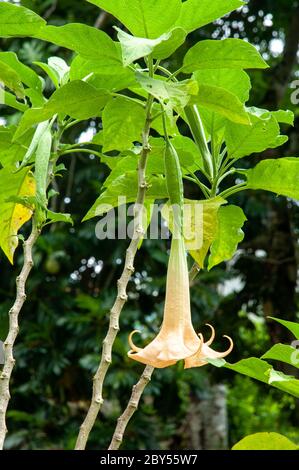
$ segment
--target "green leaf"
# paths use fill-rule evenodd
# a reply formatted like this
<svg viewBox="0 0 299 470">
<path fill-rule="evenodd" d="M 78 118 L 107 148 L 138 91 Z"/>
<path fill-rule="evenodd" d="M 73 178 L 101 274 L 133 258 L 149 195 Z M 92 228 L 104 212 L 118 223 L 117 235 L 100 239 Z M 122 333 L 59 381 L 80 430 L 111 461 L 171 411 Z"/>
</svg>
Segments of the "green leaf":
<svg viewBox="0 0 299 470">
<path fill-rule="evenodd" d="M 12 68 L 0 59 L 0 82 L 1 82 L 8 88 L 14 92 L 18 98 L 24 98 L 24 89 L 20 78 L 13 68 Z"/>
<path fill-rule="evenodd" d="M 136 85 L 135 73 L 128 68 L 124 68 L 121 64 L 110 67 L 103 67 L 102 61 L 100 61 L 93 59 L 85 59 L 78 55 L 72 62 L 70 72 L 70 80 L 85 80 L 96 88 L 104 88 L 112 92 L 116 92 L 134 85 Z"/>
<path fill-rule="evenodd" d="M 101 162 L 107 164 L 112 171 L 103 183 L 103 187 L 108 187 L 112 184 L 114 180 L 128 171 L 136 171 L 141 150 L 141 146 L 135 147 L 134 152 L 132 152 L 128 155 L 117 157 L 101 157 Z M 194 158 L 195 156 L 200 163 L 201 159 L 198 149 L 193 140 L 183 136 L 178 136 L 170 140 L 175 148 L 178 154 L 183 174 L 189 174 L 192 170 L 196 171 L 199 165 L 195 165 Z M 149 141 L 151 149 L 148 160 L 146 171 L 147 178 L 148 177 L 159 174 L 164 175 L 165 173 L 164 157 L 165 147 L 165 140 L 161 138 L 155 138 L 151 137 Z"/>
<path fill-rule="evenodd" d="M 59 88 L 59 77 L 56 71 L 51 68 L 47 63 L 44 63 L 39 61 L 35 61 L 34 64 L 41 68 L 48 76 L 54 85 L 56 89 Z"/>
<path fill-rule="evenodd" d="M 200 2 L 197 0 L 187 0 L 182 5 L 179 17 L 175 25 L 180 26 L 188 32 L 192 31 L 208 24 L 228 13 L 244 5 L 244 2 L 240 0 L 226 0 L 225 2 L 222 0 L 201 0 Z"/>
<path fill-rule="evenodd" d="M 136 71 L 136 78 L 139 83 L 144 90 L 153 95 L 156 99 L 165 104 L 169 104 L 173 107 L 178 108 L 183 108 L 187 105 L 190 100 L 191 95 L 196 95 L 198 92 L 198 83 L 194 80 L 187 80 L 176 83 L 171 83 L 161 80 L 151 78 L 146 75 Z"/>
<path fill-rule="evenodd" d="M 253 189 L 261 189 L 299 200 L 299 158 L 291 157 L 287 158 L 270 159 L 259 162 L 253 169 L 245 170 L 242 173 L 246 175 L 248 188 Z"/>
<path fill-rule="evenodd" d="M 161 60 L 167 58 L 174 53 L 177 48 L 184 43 L 186 36 L 186 32 L 180 28 L 175 28 L 156 39 L 151 39 L 135 37 L 128 34 L 119 28 L 115 27 L 118 32 L 118 38 L 120 42 L 122 50 L 123 62 L 124 66 L 128 66 L 137 60 L 152 54 L 154 58 Z"/>
<path fill-rule="evenodd" d="M 119 50 L 111 38 L 104 32 L 96 28 L 78 23 L 71 23 L 66 25 L 57 27 L 55 26 L 46 26 L 39 32 L 38 37 L 44 40 L 75 51 L 83 57 L 90 59 L 96 59 L 97 61 L 101 61 L 103 67 L 109 67 L 121 64 L 121 55 Z"/>
<path fill-rule="evenodd" d="M 25 36 L 34 36 L 45 23 L 45 20 L 32 11 L 20 6 L 16 6 L 9 3 L 0 2 L 0 37 Z"/>
<path fill-rule="evenodd" d="M 0 63 L 4 63 L 14 70 L 18 76 L 21 81 L 30 88 L 31 88 L 41 93 L 42 91 L 42 81 L 40 77 L 29 67 L 20 62 L 17 56 L 14 52 L 0 52 Z"/>
<path fill-rule="evenodd" d="M 288 124 L 292 126 L 294 125 L 294 114 L 292 111 L 288 110 L 280 110 L 276 111 L 272 111 L 271 114 L 276 118 L 277 122 L 285 124 Z"/>
<path fill-rule="evenodd" d="M 199 85 L 215 86 L 224 89 L 238 97 L 242 104 L 249 100 L 249 93 L 251 86 L 249 76 L 243 70 L 231 69 L 208 69 L 206 70 L 198 70 L 193 74 L 193 78 L 197 81 Z M 213 111 L 206 107 L 199 106 L 199 110 L 204 127 L 208 136 L 211 136 L 212 143 L 215 153 L 220 153 L 221 146 L 224 140 L 224 136 L 226 123 L 226 119 L 223 115 Z"/>
<path fill-rule="evenodd" d="M 286 363 L 295 367 L 299 368 L 299 350 L 291 346 L 283 344 L 276 344 L 261 357 L 263 359 L 268 359 L 280 361 Z M 298 323 L 297 326 L 299 327 Z"/>
<path fill-rule="evenodd" d="M 233 446 L 232 450 L 298 450 L 299 446 L 297 445 L 286 437 L 280 434 L 273 432 L 260 432 L 247 436 L 239 441 L 238 443 Z"/>
<path fill-rule="evenodd" d="M 131 203 L 136 201 L 136 199 L 138 188 L 138 177 L 136 171 L 130 171 L 115 179 L 110 186 L 99 197 L 83 219 L 85 221 L 97 216 L 100 216 L 107 212 L 113 208 L 125 203 Z M 162 199 L 167 197 L 167 191 L 164 177 L 159 176 L 154 176 L 148 180 L 149 188 L 146 193 L 146 199 Z"/>
<path fill-rule="evenodd" d="M 273 317 L 269 316 L 268 318 L 269 318 L 276 321 L 284 326 L 290 331 L 292 332 L 295 337 L 295 338 L 299 340 L 299 323 L 297 323 L 280 319 Z"/>
<path fill-rule="evenodd" d="M 14 253 L 18 245 L 18 231 L 32 216 L 32 210 L 16 202 L 7 202 L 8 199 L 12 197 L 30 197 L 35 195 L 35 182 L 28 168 L 26 168 L 17 173 L 13 173 L 14 169 L 8 167 L 0 170 L 0 246 L 11 263 L 13 263 L 13 259 Z"/>
<path fill-rule="evenodd" d="M 208 268 L 210 269 L 221 262 L 226 261 L 232 258 L 236 250 L 238 245 L 244 239 L 244 233 L 242 230 L 244 223 L 247 219 L 240 207 L 232 205 L 227 205 L 229 206 L 220 207 L 217 214 L 218 220 L 218 226 L 211 247 L 211 253 L 209 259 L 209 264 Z"/>
<path fill-rule="evenodd" d="M 51 131 L 48 127 L 39 140 L 36 152 L 35 167 L 36 193 L 37 199 L 39 203 L 42 207 L 46 207 L 47 203 L 47 191 L 48 169 L 51 152 L 52 140 L 52 136 Z"/>
<path fill-rule="evenodd" d="M 256 153 L 261 152 L 269 148 L 274 148 L 281 144 L 276 141 L 280 133 L 279 125 L 274 117 L 270 115 L 258 117 L 250 112 L 249 117 L 251 122 L 251 126 L 247 126 L 236 124 L 232 122 L 226 122 L 225 139 L 229 156 L 236 159 Z"/>
<path fill-rule="evenodd" d="M 47 211 L 47 219 L 54 223 L 58 222 L 69 223 L 72 225 L 73 225 L 73 221 L 71 215 L 67 213 L 58 213 L 48 210 Z"/>
<path fill-rule="evenodd" d="M 192 103 L 206 108 L 223 116 L 233 122 L 246 125 L 250 125 L 250 120 L 246 111 L 245 107 L 241 102 L 237 96 L 223 88 L 207 85 L 199 85 L 198 92 L 198 96 L 192 98 Z"/>
<path fill-rule="evenodd" d="M 181 7 L 181 0 L 167 0 L 167 7 L 164 0 L 88 0 L 89 2 L 94 4 L 110 13 L 127 27 L 134 36 L 155 39 L 173 27 L 180 13 Z"/>
<path fill-rule="evenodd" d="M 246 103 L 249 99 L 249 93 L 251 88 L 251 84 L 250 79 L 247 73 L 240 69 L 208 69 L 204 70 L 198 70 L 193 73 L 193 78 L 197 81 L 199 85 L 205 85 L 219 87 L 228 91 L 232 93 L 239 98 L 242 103 Z"/>
<path fill-rule="evenodd" d="M 109 102 L 104 109 L 102 118 L 103 122 L 103 135 L 104 141 L 103 152 L 107 152 L 113 150 L 123 151 L 131 148 L 134 141 L 140 141 L 142 131 L 145 121 L 145 110 L 143 105 L 123 97 L 117 97 Z"/>
<path fill-rule="evenodd" d="M 189 73 L 201 69 L 246 69 L 259 68 L 263 69 L 268 67 L 268 66 L 254 46 L 245 41 L 238 39 L 226 39 L 222 40 L 206 40 L 198 42 L 196 45 L 189 49 L 184 59 L 183 66 L 184 73 Z"/>
<path fill-rule="evenodd" d="M 31 131 L 25 134 L 21 140 L 13 142 L 13 137 L 15 132 L 16 126 L 12 126 L 10 127 L 0 127 L 0 162 L 3 167 L 10 166 L 16 166 L 17 162 L 22 161 L 31 142 L 33 137 L 33 133 Z"/>
<path fill-rule="evenodd" d="M 253 358 L 244 359 L 234 364 L 230 364 L 224 361 L 224 367 L 262 382 L 270 385 L 294 396 L 299 398 L 299 381 L 293 377 L 275 371 L 271 365 L 261 359 L 256 358 L 252 357 Z"/>
<path fill-rule="evenodd" d="M 37 65 L 47 74 L 53 83 L 56 89 L 60 86 L 65 85 L 68 81 L 70 68 L 63 59 L 53 56 L 48 59 L 48 63 L 38 62 L 39 61 L 33 62 Z"/>
<path fill-rule="evenodd" d="M 73 81 L 55 91 L 47 103 L 41 108 L 33 108 L 26 111 L 21 120 L 15 135 L 15 140 L 19 137 L 29 128 L 35 124 L 48 120 L 56 114 L 61 113 L 71 116 L 72 118 L 81 120 L 88 119 L 94 116 L 98 116 L 100 112 L 110 98 L 109 91 L 97 89 L 83 81 Z"/>
<path fill-rule="evenodd" d="M 28 105 L 27 105 L 24 103 L 17 101 L 16 96 L 6 91 L 4 91 L 4 99 L 2 103 L 3 105 L 11 107 L 19 111 L 24 112 L 28 109 Z M 0 91 L 0 95 L 1 97 L 1 93 Z"/>
</svg>

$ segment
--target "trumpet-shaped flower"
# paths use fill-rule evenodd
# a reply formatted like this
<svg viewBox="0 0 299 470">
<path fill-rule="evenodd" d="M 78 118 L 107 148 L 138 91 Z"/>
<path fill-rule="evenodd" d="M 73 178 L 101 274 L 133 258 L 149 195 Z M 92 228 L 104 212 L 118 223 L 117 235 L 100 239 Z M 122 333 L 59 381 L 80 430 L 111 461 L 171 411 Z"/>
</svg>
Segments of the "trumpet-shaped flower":
<svg viewBox="0 0 299 470">
<path fill-rule="evenodd" d="M 128 354 L 129 357 L 144 364 L 150 365 L 156 368 L 162 368 L 174 365 L 177 361 L 185 359 L 185 368 L 200 367 L 208 363 L 208 359 L 222 358 L 228 355 L 231 351 L 233 347 L 233 341 L 227 336 L 230 342 L 230 346 L 228 350 L 224 352 L 218 352 L 209 347 L 215 339 L 215 329 L 210 325 L 208 325 L 212 331 L 211 337 L 206 343 L 201 333 L 197 335 L 192 325 L 191 316 L 188 268 L 183 237 L 179 237 L 172 240 L 171 250 L 168 267 L 163 321 L 159 334 L 144 348 L 139 348 L 133 342 L 132 337 L 138 331 L 136 330 L 131 333 L 129 338 L 129 342 L 131 349 Z"/>
<path fill-rule="evenodd" d="M 130 358 L 145 364 L 158 368 L 163 368 L 174 364 L 179 360 L 187 358 L 195 355 L 201 346 L 201 343 L 192 325 L 191 316 L 188 269 L 184 243 L 182 236 L 177 238 L 173 238 L 172 242 L 167 274 L 166 295 L 163 320 L 161 328 L 159 333 L 155 339 L 143 349 L 137 347 L 133 344 L 132 337 L 136 330 L 131 334 L 129 339 L 131 350 L 128 354 Z"/>
</svg>

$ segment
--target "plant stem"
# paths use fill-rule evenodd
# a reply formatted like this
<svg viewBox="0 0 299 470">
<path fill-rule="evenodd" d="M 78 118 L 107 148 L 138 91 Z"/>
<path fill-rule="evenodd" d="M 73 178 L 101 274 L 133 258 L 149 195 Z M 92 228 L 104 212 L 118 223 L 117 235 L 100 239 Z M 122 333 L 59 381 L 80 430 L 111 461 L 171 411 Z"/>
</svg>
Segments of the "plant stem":
<svg viewBox="0 0 299 470">
<path fill-rule="evenodd" d="M 103 342 L 102 355 L 101 360 L 93 380 L 93 386 L 92 399 L 86 416 L 80 428 L 75 448 L 77 450 L 84 450 L 86 446 L 88 439 L 104 400 L 103 397 L 103 385 L 107 371 L 112 361 L 112 348 L 119 329 L 119 318 L 122 310 L 127 300 L 127 285 L 134 271 L 134 262 L 140 241 L 144 235 L 143 220 L 143 209 L 147 187 L 146 176 L 146 168 L 148 156 L 150 152 L 149 140 L 151 121 L 151 111 L 154 98 L 150 95 L 147 100 L 146 111 L 146 120 L 143 132 L 143 145 L 138 167 L 138 189 L 136 201 L 135 216 L 136 223 L 134 229 L 134 234 L 126 253 L 125 265 L 121 276 L 118 282 L 118 291 L 116 299 L 110 313 L 110 319 L 108 332 Z M 152 60 L 149 60 L 150 64 L 149 68 L 152 75 L 153 69 Z"/>
<path fill-rule="evenodd" d="M 152 375 L 154 371 L 154 367 L 147 365 L 144 370 L 138 382 L 133 386 L 131 396 L 129 400 L 128 404 L 122 415 L 118 418 L 117 425 L 110 444 L 108 450 L 118 450 L 122 443 L 125 432 L 128 424 L 135 412 L 138 408 L 139 403 L 144 390 L 150 381 Z"/>
<path fill-rule="evenodd" d="M 241 191 L 248 189 L 247 187 L 247 183 L 241 183 L 237 185 L 222 192 L 219 196 L 225 199 L 226 198 Z"/>
<path fill-rule="evenodd" d="M 6 421 L 6 413 L 10 399 L 10 395 L 9 386 L 12 373 L 15 363 L 13 352 L 13 348 L 19 331 L 19 315 L 26 299 L 26 283 L 33 266 L 32 250 L 35 243 L 39 236 L 40 232 L 33 219 L 31 233 L 29 237 L 24 243 L 23 247 L 24 255 L 24 260 L 22 269 L 16 280 L 16 296 L 15 301 L 9 313 L 9 331 L 6 339 L 4 343 L 5 359 L 5 363 L 2 371 L 0 375 L 0 449 L 3 449 L 5 437 L 7 432 Z"/>
</svg>

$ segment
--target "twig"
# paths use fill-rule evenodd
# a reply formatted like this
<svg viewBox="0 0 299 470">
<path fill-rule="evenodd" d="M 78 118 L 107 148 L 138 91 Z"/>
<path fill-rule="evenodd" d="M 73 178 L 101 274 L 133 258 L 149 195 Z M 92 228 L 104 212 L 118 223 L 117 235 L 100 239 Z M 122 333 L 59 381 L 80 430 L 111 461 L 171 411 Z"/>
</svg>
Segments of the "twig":
<svg viewBox="0 0 299 470">
<path fill-rule="evenodd" d="M 83 423 L 80 428 L 75 448 L 77 450 L 84 450 L 86 446 L 88 439 L 104 400 L 102 392 L 104 380 L 109 367 L 112 361 L 112 348 L 119 329 L 119 318 L 122 310 L 127 300 L 127 285 L 134 271 L 134 262 L 140 241 L 144 235 L 143 220 L 143 209 L 147 187 L 146 178 L 146 169 L 147 159 L 150 151 L 149 140 L 151 120 L 151 113 L 153 97 L 149 96 L 146 109 L 146 120 L 143 132 L 143 147 L 138 166 L 138 190 L 135 208 L 135 221 L 134 234 L 127 250 L 124 268 L 121 276 L 117 283 L 118 287 L 117 297 L 113 306 L 110 312 L 109 330 L 103 342 L 102 355 L 100 363 L 93 380 L 93 390 L 91 403 Z"/>
<path fill-rule="evenodd" d="M 108 450 L 118 450 L 122 443 L 124 434 L 128 424 L 138 407 L 140 399 L 142 395 L 144 390 L 150 381 L 152 375 L 154 371 L 154 367 L 148 365 L 145 368 L 138 382 L 133 387 L 131 396 L 127 406 L 123 413 L 118 419 L 117 425 L 113 436 Z"/>
<path fill-rule="evenodd" d="M 33 219 L 32 231 L 29 237 L 23 244 L 24 256 L 24 260 L 22 270 L 16 280 L 16 298 L 13 306 L 9 312 L 9 330 L 8 335 L 4 343 L 5 359 L 5 363 L 0 378 L 0 449 L 3 449 L 5 438 L 7 432 L 6 421 L 6 413 L 10 399 L 10 393 L 9 388 L 10 380 L 15 363 L 13 352 L 13 348 L 19 331 L 19 327 L 18 320 L 20 312 L 26 299 L 26 294 L 25 290 L 27 280 L 33 266 L 32 250 L 35 243 L 39 236 L 40 231 L 36 226 Z"/>
</svg>

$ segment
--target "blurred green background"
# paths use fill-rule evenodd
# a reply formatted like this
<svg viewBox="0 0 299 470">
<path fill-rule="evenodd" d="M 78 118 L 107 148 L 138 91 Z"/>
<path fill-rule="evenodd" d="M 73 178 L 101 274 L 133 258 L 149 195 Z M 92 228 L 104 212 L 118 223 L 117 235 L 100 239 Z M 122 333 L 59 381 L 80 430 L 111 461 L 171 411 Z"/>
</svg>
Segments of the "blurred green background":
<svg viewBox="0 0 299 470">
<path fill-rule="evenodd" d="M 127 241 L 98 241 L 95 235 L 96 219 L 80 224 L 81 220 L 98 195 L 107 171 L 96 157 L 77 154 L 63 160 L 69 171 L 57 182 L 61 196 L 54 201 L 57 211 L 70 211 L 75 221 L 74 227 L 58 224 L 45 231 L 38 242 L 35 253 L 35 267 L 28 284 L 28 300 L 22 312 L 20 334 L 15 352 L 17 361 L 12 384 L 12 398 L 8 415 L 9 434 L 6 443 L 7 449 L 73 449 L 78 429 L 88 407 L 92 384 L 91 379 L 99 360 L 100 344 L 108 325 L 108 314 L 116 293 L 116 281 L 121 272 Z M 221 350 L 221 335 L 227 333 L 233 337 L 236 346 L 229 361 L 261 355 L 275 342 L 291 341 L 284 328 L 265 319 L 270 315 L 294 321 L 298 320 L 298 254 L 299 212 L 296 202 L 261 192 L 250 192 L 231 198 L 240 204 L 249 220 L 245 227 L 246 236 L 233 260 L 209 272 L 201 272 L 192 287 L 192 308 L 195 326 L 199 327 L 210 321 L 216 328 Z M 229 448 L 247 434 L 260 431 L 281 432 L 299 444 L 299 408 L 295 398 L 227 370 L 219 370 L 211 366 L 186 371 L 179 365 L 167 369 L 156 370 L 139 409 L 129 426 L 123 449 L 204 449 Z M 250 163 L 269 156 L 299 155 L 299 111 L 291 104 L 292 82 L 298 78 L 299 3 L 291 0 L 250 0 L 243 9 L 189 36 L 187 44 L 179 49 L 167 65 L 174 70 L 179 66 L 186 49 L 202 38 L 238 37 L 247 39 L 259 48 L 271 65 L 271 70 L 252 73 L 253 89 L 250 103 L 260 107 L 292 109 L 296 114 L 296 126 L 288 131 L 290 139 L 284 147 L 250 157 Z M 129 398 L 131 387 L 138 379 L 143 367 L 127 358 L 127 335 L 134 328 L 142 327 L 145 339 L 152 336 L 159 328 L 163 308 L 168 242 L 145 240 L 138 254 L 134 277 L 129 286 L 129 300 L 121 317 L 121 331 L 115 343 L 112 366 L 107 377 L 103 413 L 91 436 L 89 449 L 106 448 L 110 441 L 117 418 Z M 115 20 L 87 2 L 76 0 L 23 0 L 20 4 L 32 9 L 55 25 L 78 22 L 99 26 L 115 39 Z M 32 39 L 0 40 L 0 50 L 12 50 L 28 65 L 55 55 L 71 60 L 72 52 Z M 14 282 L 22 262 L 22 256 L 19 249 L 13 268 L 1 254 L 0 313 L 0 339 L 4 340 L 7 330 L 7 314 L 14 298 Z M 68 139 L 71 143 L 90 127 L 97 127 L 97 122 L 87 122 L 69 132 Z M 0 118 L 13 123 L 18 117 L 0 106 Z M 193 198 L 200 197 L 187 184 L 186 195 Z M 242 167 L 250 164 L 242 159 Z"/>
</svg>

